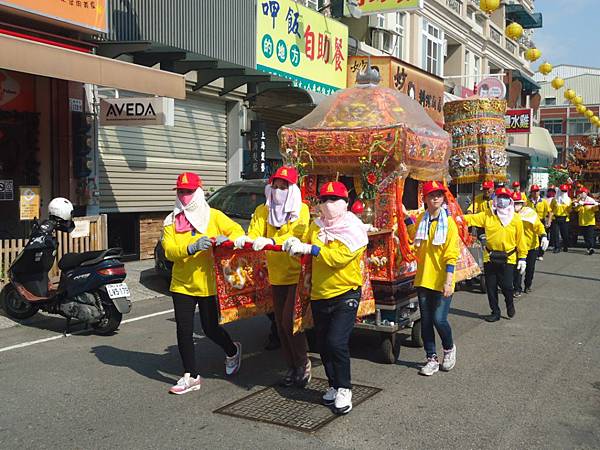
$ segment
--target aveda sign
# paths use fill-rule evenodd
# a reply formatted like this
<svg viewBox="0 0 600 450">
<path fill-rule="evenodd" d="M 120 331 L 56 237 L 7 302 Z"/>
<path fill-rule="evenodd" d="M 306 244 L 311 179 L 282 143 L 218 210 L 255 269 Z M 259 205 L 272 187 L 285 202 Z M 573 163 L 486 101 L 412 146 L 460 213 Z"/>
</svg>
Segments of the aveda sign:
<svg viewBox="0 0 600 450">
<path fill-rule="evenodd" d="M 100 106 L 100 126 L 132 126 L 155 125 L 161 125 L 174 126 L 174 99 L 162 97 L 145 97 L 135 98 L 130 98 L 106 99 L 101 99 Z"/>
</svg>

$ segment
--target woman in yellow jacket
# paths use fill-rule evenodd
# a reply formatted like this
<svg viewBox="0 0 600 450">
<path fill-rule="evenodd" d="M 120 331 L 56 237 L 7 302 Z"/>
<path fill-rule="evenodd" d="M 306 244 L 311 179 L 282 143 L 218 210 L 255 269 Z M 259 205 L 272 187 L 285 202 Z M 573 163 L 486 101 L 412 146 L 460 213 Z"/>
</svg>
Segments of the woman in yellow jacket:
<svg viewBox="0 0 600 450">
<path fill-rule="evenodd" d="M 583 232 L 585 243 L 587 249 L 588 255 L 592 255 L 594 253 L 596 220 L 595 215 L 599 208 L 598 202 L 589 196 L 589 191 L 587 188 L 583 187 L 577 191 L 578 198 L 574 205 L 575 209 L 578 214 L 578 223 Z"/>
<path fill-rule="evenodd" d="M 236 248 L 242 248 L 245 243 L 252 243 L 254 251 L 261 251 L 267 244 L 281 245 L 290 237 L 302 238 L 307 232 L 310 220 L 309 207 L 302 202 L 301 193 L 297 185 L 298 174 L 295 168 L 283 166 L 278 169 L 265 189 L 266 203 L 257 207 L 250 223 L 247 236 L 242 236 L 235 241 Z M 282 252 L 267 251 L 267 260 L 269 280 L 272 287 L 275 322 L 281 342 L 281 348 L 288 370 L 281 382 L 282 386 L 290 386 L 295 383 L 298 387 L 305 387 L 311 379 L 311 365 L 307 353 L 308 349 L 304 333 L 293 334 L 293 319 L 296 290 L 301 268 L 299 259 Z"/>
<path fill-rule="evenodd" d="M 526 269 L 526 259 L 528 252 L 523 230 L 523 223 L 519 215 L 515 213 L 511 190 L 501 187 L 496 190 L 491 211 L 482 212 L 477 214 L 464 216 L 468 226 L 484 227 L 486 239 L 484 255 L 484 274 L 487 287 L 488 300 L 492 313 L 484 318 L 487 322 L 494 322 L 500 320 L 500 309 L 498 303 L 497 285 L 501 287 L 505 299 L 508 317 L 513 318 L 515 314 L 513 291 L 513 278 L 515 266 L 522 275 Z"/>
<path fill-rule="evenodd" d="M 530 195 L 529 199 L 526 203 L 527 206 L 535 211 L 539 219 L 542 223 L 546 229 L 546 235 L 549 227 L 550 220 L 549 216 L 550 212 L 549 203 L 540 197 L 540 186 L 533 184 L 530 189 Z M 537 260 L 543 260 L 543 256 L 545 252 L 545 248 L 544 250 L 540 247 L 538 251 Z"/>
<path fill-rule="evenodd" d="M 545 251 L 548 247 L 549 242 L 546 235 L 546 230 L 536 211 L 529 207 L 524 206 L 525 200 L 520 192 L 516 192 L 512 194 L 515 207 L 515 212 L 519 214 L 523 222 L 524 238 L 528 251 L 526 262 L 526 269 L 524 279 L 524 291 L 523 288 L 523 277 L 521 273 L 515 269 L 514 276 L 514 296 L 519 297 L 524 292 L 528 294 L 531 290 L 535 269 L 536 262 L 538 254 L 538 250 Z"/>
<path fill-rule="evenodd" d="M 442 183 L 434 181 L 425 183 L 423 187 L 423 194 L 427 208 L 414 225 L 411 219 L 407 219 L 409 237 L 415 242 L 417 262 L 417 271 L 414 282 L 418 295 L 421 320 L 421 333 L 426 354 L 426 363 L 420 370 L 420 374 L 430 376 L 439 371 L 440 366 L 436 350 L 434 326 L 440 336 L 443 349 L 442 370 L 449 371 L 456 365 L 456 345 L 454 344 L 451 327 L 447 320 L 455 284 L 454 271 L 459 254 L 459 235 L 457 225 L 444 206 L 446 188 Z"/>
<path fill-rule="evenodd" d="M 572 201 L 569 195 L 569 185 L 564 184 L 561 185 L 555 198 L 551 201 L 550 208 L 553 218 L 552 228 L 554 247 L 553 253 L 560 253 L 559 240 L 559 232 L 562 239 L 562 248 L 564 252 L 568 252 L 569 240 L 569 218 L 572 207 Z"/>
<path fill-rule="evenodd" d="M 229 240 L 234 240 L 244 234 L 243 229 L 219 210 L 210 208 L 205 199 L 200 177 L 194 173 L 184 172 L 177 178 L 177 196 L 174 211 L 165 219 L 162 242 L 166 258 L 174 263 L 170 288 L 172 294 L 177 328 L 177 341 L 184 368 L 184 376 L 169 391 L 175 394 L 181 394 L 200 389 L 201 379 L 196 366 L 193 337 L 195 309 L 198 305 L 203 330 L 206 336 L 222 348 L 226 354 L 226 375 L 233 375 L 240 369 L 242 350 L 240 342 L 233 342 L 227 332 L 218 323 L 219 315 L 216 297 L 216 288 L 212 247 L 214 238 L 217 245 Z"/>
<path fill-rule="evenodd" d="M 329 386 L 323 397 L 323 403 L 334 407 L 334 411 L 339 414 L 347 414 L 352 408 L 352 392 L 349 344 L 350 335 L 353 329 L 361 296 L 362 279 L 361 260 L 368 243 L 367 226 L 351 212 L 347 210 L 348 204 L 348 191 L 341 182 L 326 182 L 319 191 L 320 217 L 311 224 L 303 243 L 296 238 L 290 238 L 284 244 L 284 249 L 292 255 L 312 255 L 312 272 L 311 307 L 319 350 L 328 380 Z"/>
</svg>

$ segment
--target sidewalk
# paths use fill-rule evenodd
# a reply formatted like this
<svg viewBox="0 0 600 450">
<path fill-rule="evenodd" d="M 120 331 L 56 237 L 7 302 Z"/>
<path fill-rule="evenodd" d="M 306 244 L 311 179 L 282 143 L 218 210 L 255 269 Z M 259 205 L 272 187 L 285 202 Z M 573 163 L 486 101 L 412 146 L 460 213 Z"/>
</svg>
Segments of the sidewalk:
<svg viewBox="0 0 600 450">
<path fill-rule="evenodd" d="M 156 274 L 154 267 L 154 259 L 126 262 L 125 265 L 127 273 L 127 277 L 125 281 L 130 289 L 132 302 L 155 298 L 169 295 L 169 285 L 167 280 Z M 0 309 L 0 330 L 20 325 L 18 323 L 7 317 L 2 309 Z M 26 320 L 28 324 L 35 323 L 49 316 L 41 311 L 30 319 Z"/>
</svg>

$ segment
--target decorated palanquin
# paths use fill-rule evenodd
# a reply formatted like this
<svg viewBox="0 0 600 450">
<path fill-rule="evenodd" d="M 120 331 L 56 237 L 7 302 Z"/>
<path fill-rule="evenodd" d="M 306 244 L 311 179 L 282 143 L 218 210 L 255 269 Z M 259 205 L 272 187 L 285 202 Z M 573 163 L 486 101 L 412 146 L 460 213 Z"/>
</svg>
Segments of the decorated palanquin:
<svg viewBox="0 0 600 450">
<path fill-rule="evenodd" d="M 475 98 L 449 102 L 444 105 L 445 128 L 450 134 L 452 138 L 452 152 L 449 162 L 450 175 L 455 183 L 472 183 L 486 180 L 503 181 L 507 179 L 506 170 L 509 162 L 506 150 L 506 131 L 504 117 L 506 110 L 506 100 Z"/>
</svg>

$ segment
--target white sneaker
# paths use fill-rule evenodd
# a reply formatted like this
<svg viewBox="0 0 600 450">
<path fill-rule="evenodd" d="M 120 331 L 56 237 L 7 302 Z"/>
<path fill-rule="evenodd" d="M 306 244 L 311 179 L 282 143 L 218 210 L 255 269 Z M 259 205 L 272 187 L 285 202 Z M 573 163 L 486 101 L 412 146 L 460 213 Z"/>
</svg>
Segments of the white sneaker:
<svg viewBox="0 0 600 450">
<path fill-rule="evenodd" d="M 454 345 L 452 349 L 448 351 L 444 350 L 443 359 L 441 365 L 441 369 L 444 371 L 449 371 L 453 369 L 455 365 L 456 361 L 456 345 Z"/>
<path fill-rule="evenodd" d="M 241 367 L 242 357 L 242 346 L 240 342 L 233 342 L 237 349 L 237 353 L 231 357 L 226 357 L 225 363 L 226 369 L 226 375 L 231 376 L 237 373 Z"/>
<path fill-rule="evenodd" d="M 538 261 L 542 261 L 545 259 L 541 256 L 540 256 L 538 257 L 537 258 Z"/>
<path fill-rule="evenodd" d="M 328 406 L 333 405 L 336 399 L 337 391 L 334 387 L 329 387 L 328 389 L 322 397 L 323 404 Z"/>
<path fill-rule="evenodd" d="M 200 389 L 202 381 L 199 375 L 195 378 L 191 378 L 190 373 L 185 373 L 183 377 L 179 379 L 176 385 L 172 386 L 169 391 L 170 393 L 179 395 L 183 394 Z"/>
<path fill-rule="evenodd" d="M 345 388 L 339 388 L 336 395 L 334 404 L 335 408 L 335 412 L 338 414 L 346 414 L 351 411 L 352 407 L 352 390 Z"/>
<path fill-rule="evenodd" d="M 427 359 L 427 363 L 421 368 L 419 373 L 426 376 L 430 376 L 434 374 L 439 371 L 439 363 L 436 355 Z"/>
</svg>

